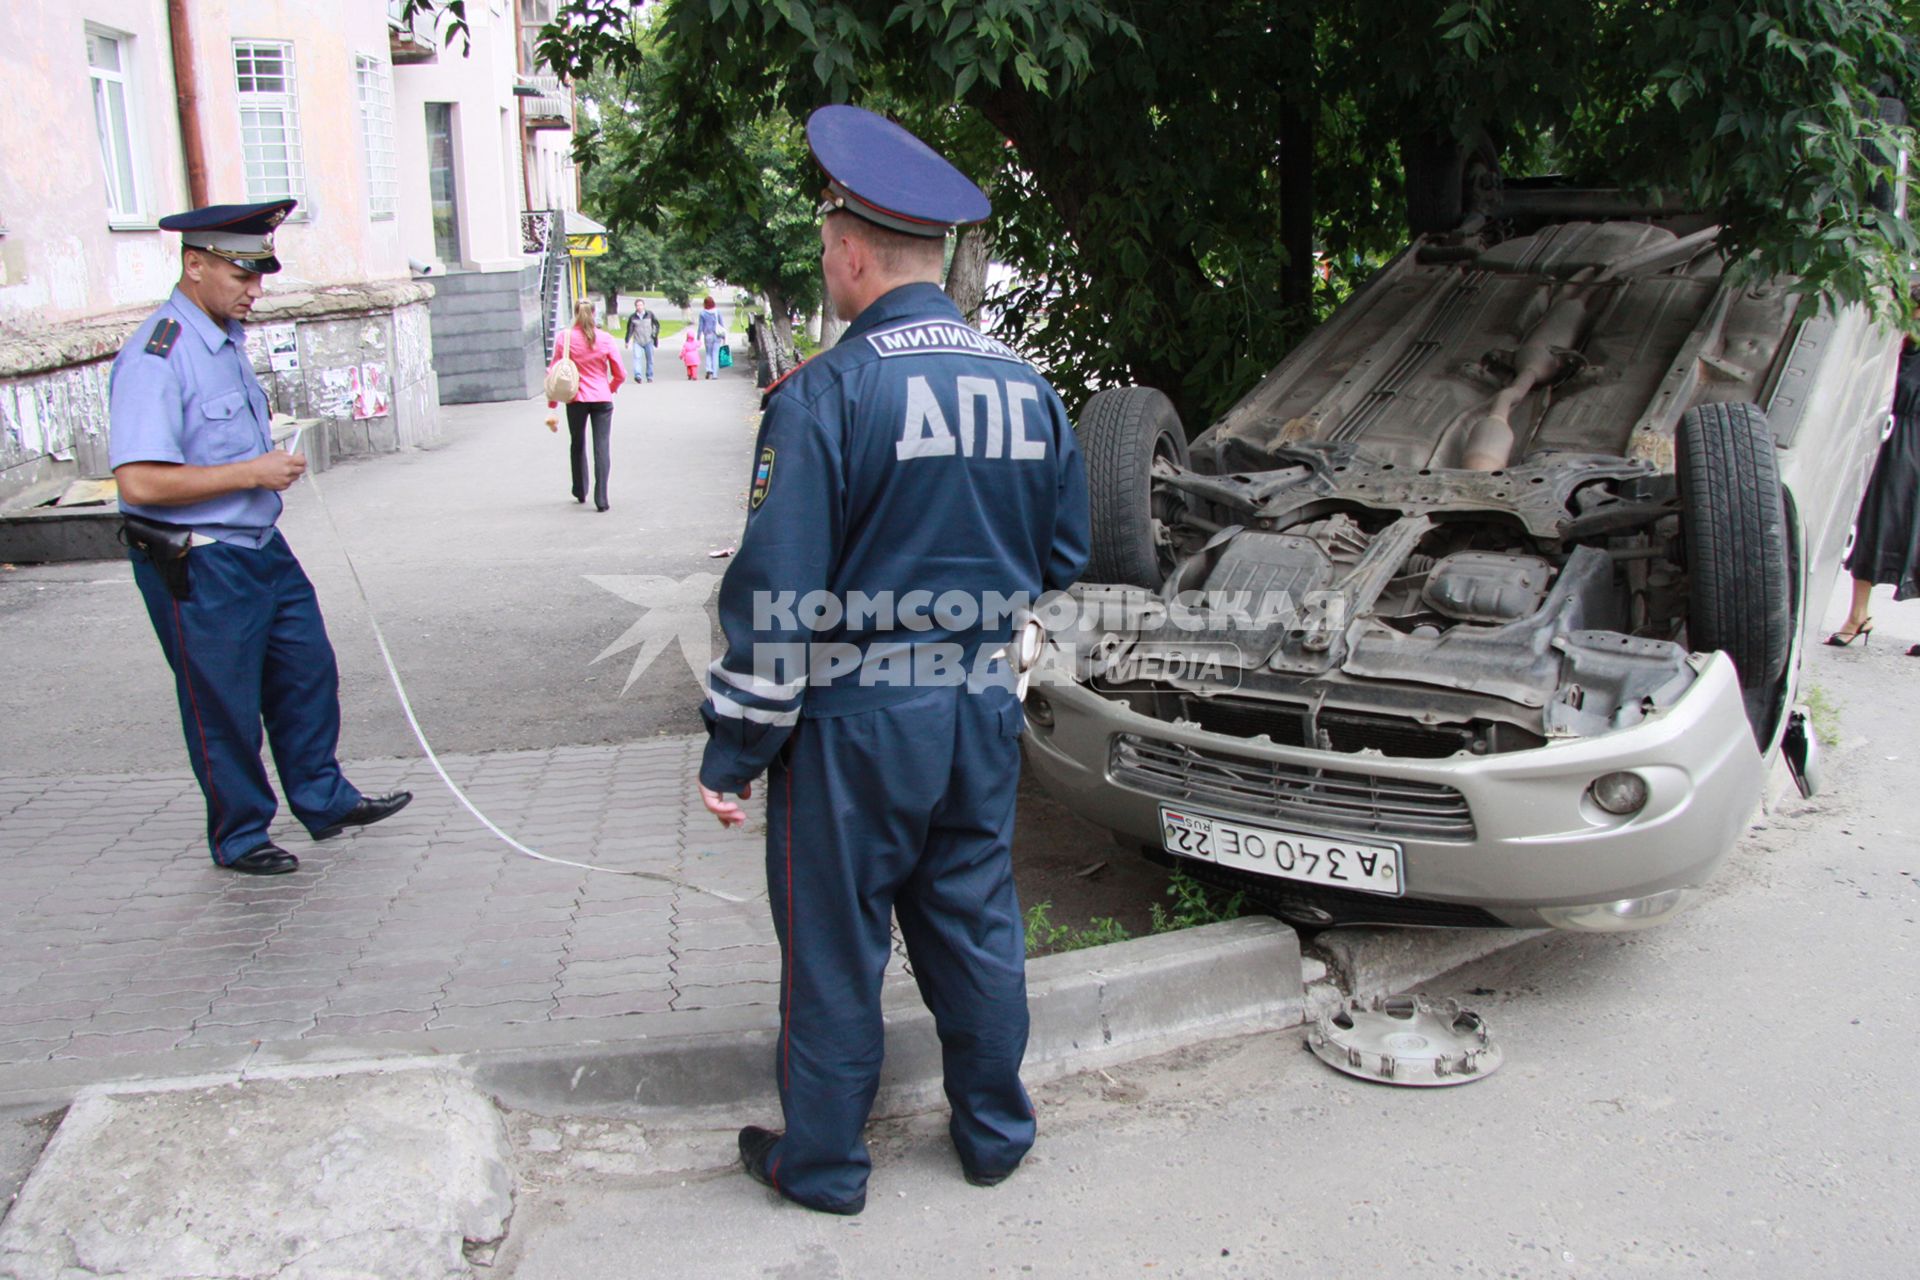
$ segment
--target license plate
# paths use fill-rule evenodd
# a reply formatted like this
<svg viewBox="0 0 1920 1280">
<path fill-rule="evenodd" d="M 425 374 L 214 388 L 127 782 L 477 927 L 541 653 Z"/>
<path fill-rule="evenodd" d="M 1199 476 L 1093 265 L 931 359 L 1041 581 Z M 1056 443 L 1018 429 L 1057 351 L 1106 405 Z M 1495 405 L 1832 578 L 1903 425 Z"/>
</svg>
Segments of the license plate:
<svg viewBox="0 0 1920 1280">
<path fill-rule="evenodd" d="M 1250 825 L 1190 810 L 1160 806 L 1163 846 L 1170 853 L 1256 874 L 1392 896 L 1403 894 L 1399 846 L 1287 831 Z"/>
</svg>

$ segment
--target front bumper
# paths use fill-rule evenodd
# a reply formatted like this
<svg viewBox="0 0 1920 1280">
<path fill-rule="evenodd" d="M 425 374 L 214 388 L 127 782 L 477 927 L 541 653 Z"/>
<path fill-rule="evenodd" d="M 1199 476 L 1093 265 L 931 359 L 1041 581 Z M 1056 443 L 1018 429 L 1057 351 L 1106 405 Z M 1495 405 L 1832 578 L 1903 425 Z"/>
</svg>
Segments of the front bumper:
<svg viewBox="0 0 1920 1280">
<path fill-rule="evenodd" d="M 1413 759 L 1278 746 L 1154 719 L 1073 681 L 1058 664 L 1044 664 L 1032 695 L 1046 699 L 1053 724 L 1044 728 L 1028 716 L 1027 759 L 1048 792 L 1082 816 L 1133 841 L 1160 847 L 1159 805 L 1165 803 L 1303 833 L 1400 844 L 1406 898 L 1476 907 L 1511 925 L 1595 929 L 1643 927 L 1671 916 L 1690 889 L 1704 882 L 1742 834 L 1759 802 L 1764 775 L 1730 659 L 1718 653 L 1695 657 L 1699 677 L 1675 704 L 1636 725 L 1603 735 L 1493 756 Z M 1384 828 L 1303 822 L 1221 802 L 1220 793 L 1181 784 L 1170 769 L 1147 777 L 1135 766 L 1143 742 L 1163 760 L 1175 756 L 1202 766 L 1225 758 L 1311 779 L 1319 770 L 1369 780 L 1379 795 L 1447 796 L 1446 804 Z M 1596 777 L 1627 770 L 1645 779 L 1650 797 L 1640 812 L 1623 817 L 1604 812 L 1587 793 Z M 1607 909 L 1632 900 L 1642 906 Z"/>
</svg>

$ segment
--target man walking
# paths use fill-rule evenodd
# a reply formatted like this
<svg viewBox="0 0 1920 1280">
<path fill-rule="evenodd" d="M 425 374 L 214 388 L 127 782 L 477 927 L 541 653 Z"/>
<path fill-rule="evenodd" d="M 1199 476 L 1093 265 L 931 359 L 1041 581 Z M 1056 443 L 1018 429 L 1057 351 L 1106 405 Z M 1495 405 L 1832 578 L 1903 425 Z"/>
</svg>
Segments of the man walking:
<svg viewBox="0 0 1920 1280">
<path fill-rule="evenodd" d="M 1013 1172 L 1034 1142 L 1035 1118 L 1018 1074 L 1027 1039 L 1023 936 L 1010 859 L 1022 716 L 1006 654 L 1013 627 L 1001 602 L 1069 586 L 1088 559 L 1086 482 L 1065 409 L 1042 377 L 1012 350 L 968 328 L 938 285 L 947 230 L 988 216 L 987 198 L 952 166 L 899 126 L 854 106 L 819 109 L 808 121 L 810 147 L 831 181 L 822 232 L 822 269 L 836 313 L 852 323 L 835 346 L 769 389 L 741 544 L 720 588 L 727 652 L 711 667 L 703 715 L 711 731 L 700 774 L 701 799 L 725 826 L 745 821 L 736 801 L 764 770 L 769 776 L 767 875 L 783 965 L 776 1077 L 786 1123 L 784 1134 L 748 1126 L 738 1137 L 745 1171 L 786 1198 L 816 1210 L 850 1215 L 864 1208 L 870 1161 L 861 1133 L 877 1087 L 883 1040 L 879 993 L 895 915 L 942 1042 L 951 1137 L 967 1180 L 988 1187 Z"/>
<path fill-rule="evenodd" d="M 654 378 L 654 353 L 659 337 L 659 321 L 643 299 L 637 299 L 626 325 L 625 339 L 629 349 L 628 365 L 634 380 L 651 382 Z"/>
<path fill-rule="evenodd" d="M 183 233 L 181 277 L 168 300 L 136 329 L 114 361 L 110 382 L 110 451 L 134 576 L 172 671 L 191 765 L 205 797 L 209 845 L 215 865 L 249 875 L 292 873 L 299 860 L 270 841 L 266 832 L 277 808 L 260 756 L 263 723 L 290 807 L 316 841 L 392 816 L 412 799 L 409 792 L 366 798 L 343 777 L 336 756 L 340 720 L 336 662 L 310 582 L 276 527 L 284 491 L 306 470 L 305 457 L 272 449 L 267 401 L 246 354 L 243 322 L 263 291 L 262 276 L 280 271 L 270 234 L 296 203 L 284 200 L 262 204 L 214 206 L 161 219 L 160 227 Z"/>
</svg>

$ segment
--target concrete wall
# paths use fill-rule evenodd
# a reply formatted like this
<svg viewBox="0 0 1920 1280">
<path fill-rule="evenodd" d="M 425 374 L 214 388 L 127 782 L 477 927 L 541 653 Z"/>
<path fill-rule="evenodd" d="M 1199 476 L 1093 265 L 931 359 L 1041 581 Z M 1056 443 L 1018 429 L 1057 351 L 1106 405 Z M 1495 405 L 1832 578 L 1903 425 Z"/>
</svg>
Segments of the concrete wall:
<svg viewBox="0 0 1920 1280">
<path fill-rule="evenodd" d="M 437 443 L 440 398 L 432 370 L 431 335 L 427 312 L 432 289 L 424 284 L 393 282 L 381 285 L 275 297 L 262 301 L 248 330 L 248 353 L 276 411 L 328 422 L 333 460 L 382 453 Z M 271 330 L 293 323 L 300 365 L 297 370 L 273 371 L 267 344 Z M 355 390 L 372 375 L 385 389 L 385 411 L 366 416 L 356 412 Z"/>
<path fill-rule="evenodd" d="M 335 458 L 430 445 L 439 439 L 439 392 L 434 373 L 429 303 L 433 287 L 408 280 L 378 284 L 269 294 L 255 309 L 248 330 L 248 352 L 274 412 L 329 420 Z M 72 479 L 108 474 L 109 376 L 113 356 L 143 317 L 138 312 L 68 328 L 37 343 L 0 344 L 0 506 L 47 500 Z M 353 370 L 364 384 L 370 367 L 385 390 L 386 410 L 368 417 L 355 416 Z M 268 344 L 272 330 L 292 324 L 299 368 L 275 372 Z"/>
<path fill-rule="evenodd" d="M 434 362 L 443 404 L 525 399 L 540 392 L 545 369 L 538 267 L 537 262 L 515 273 L 456 273 L 439 280 L 431 307 Z"/>
<path fill-rule="evenodd" d="M 108 383 L 111 360 L 96 360 L 0 382 L 0 503 L 17 494 L 32 493 L 88 475 L 103 475 L 107 469 Z M 44 497 L 58 496 L 49 488 Z"/>
</svg>

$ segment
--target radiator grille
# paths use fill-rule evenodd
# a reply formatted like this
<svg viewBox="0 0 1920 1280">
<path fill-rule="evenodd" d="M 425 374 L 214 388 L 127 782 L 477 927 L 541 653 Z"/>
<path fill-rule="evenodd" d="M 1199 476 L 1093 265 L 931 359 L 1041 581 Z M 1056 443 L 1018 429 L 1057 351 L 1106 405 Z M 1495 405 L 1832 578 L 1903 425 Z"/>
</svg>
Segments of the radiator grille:
<svg viewBox="0 0 1920 1280">
<path fill-rule="evenodd" d="M 1116 782 L 1165 800 L 1204 807 L 1211 805 L 1233 814 L 1333 833 L 1457 841 L 1473 840 L 1476 827 L 1464 796 L 1450 786 L 1240 756 L 1132 734 L 1119 734 L 1112 739 L 1109 771 Z"/>
</svg>

